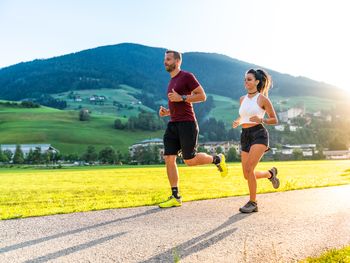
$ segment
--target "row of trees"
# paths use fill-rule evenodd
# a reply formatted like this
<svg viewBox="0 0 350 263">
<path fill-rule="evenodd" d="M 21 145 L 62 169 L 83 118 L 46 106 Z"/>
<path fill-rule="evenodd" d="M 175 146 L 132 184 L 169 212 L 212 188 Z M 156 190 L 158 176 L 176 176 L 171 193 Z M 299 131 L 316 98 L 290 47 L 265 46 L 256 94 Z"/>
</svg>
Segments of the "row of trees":
<svg viewBox="0 0 350 263">
<path fill-rule="evenodd" d="M 67 106 L 67 102 L 64 100 L 57 99 L 48 94 L 43 94 L 35 99 L 34 102 L 39 104 L 42 105 L 54 108 L 61 109 L 65 109 Z"/>
<path fill-rule="evenodd" d="M 117 151 L 112 147 L 106 147 L 97 152 L 94 146 L 88 146 L 86 151 L 81 155 L 75 153 L 64 155 L 50 151 L 42 152 L 40 148 L 31 149 L 28 154 L 24 154 L 22 150 L 20 145 L 17 145 L 14 153 L 9 150 L 5 150 L 3 151 L 0 146 L 0 162 L 3 163 L 26 164 L 47 164 L 59 161 L 60 160 L 69 162 L 78 161 L 83 161 L 88 163 L 92 163 L 97 162 L 104 164 L 114 164 L 119 163 L 123 161 L 128 162 L 129 156 L 124 156 L 118 151 Z"/>
<path fill-rule="evenodd" d="M 145 165 L 150 164 L 156 164 L 165 163 L 161 155 L 160 147 L 156 145 L 150 145 L 146 147 L 140 147 L 135 150 L 132 157 L 128 154 L 124 154 L 110 146 L 104 148 L 99 151 L 98 152 L 94 146 L 88 146 L 85 152 L 80 155 L 75 153 L 64 155 L 58 153 L 54 153 L 50 151 L 42 152 L 40 148 L 30 150 L 28 154 L 24 155 L 23 151 L 18 144 L 14 153 L 8 150 L 3 151 L 0 147 L 0 162 L 3 163 L 26 164 L 45 164 L 54 163 L 61 160 L 61 161 L 74 162 L 79 161 L 91 164 L 97 163 L 104 164 L 118 164 L 122 163 L 137 164 L 141 164 Z M 291 155 L 283 155 L 282 153 L 278 152 L 273 155 L 269 152 L 264 158 L 266 160 L 301 160 L 305 159 L 301 150 L 296 148 Z M 240 161 L 240 155 L 233 146 L 225 153 L 227 162 L 235 162 Z M 321 148 L 314 155 L 307 158 L 316 160 L 325 158 Z M 198 147 L 198 152 L 205 152 L 209 154 L 213 154 L 206 151 L 206 149 L 202 147 Z M 219 146 L 216 150 L 216 154 L 223 153 L 223 149 Z M 181 157 L 177 161 L 182 162 Z"/>
<path fill-rule="evenodd" d="M 121 151 L 117 151 L 112 147 L 106 147 L 101 150 L 98 153 L 94 146 L 88 146 L 86 151 L 79 159 L 89 163 L 99 162 L 103 164 L 113 164 L 120 163 L 125 160 L 123 155 L 119 152 Z"/>
<path fill-rule="evenodd" d="M 142 130 L 153 131 L 159 130 L 165 128 L 166 124 L 163 119 L 158 118 L 154 113 L 152 113 L 143 111 L 142 110 L 137 117 L 134 116 L 130 117 L 126 123 L 123 123 L 120 119 L 116 119 L 114 123 L 114 128 L 117 129 L 137 130 L 136 129 Z"/>
<path fill-rule="evenodd" d="M 3 105 L 7 107 L 24 108 L 39 108 L 40 106 L 40 104 L 30 101 L 23 101 L 19 103 L 20 102 L 12 102 L 9 101 L 5 102 L 0 102 L 0 105 Z"/>
<path fill-rule="evenodd" d="M 12 163 L 17 164 L 37 164 L 48 163 L 53 162 L 57 160 L 58 155 L 50 151 L 42 152 L 40 148 L 37 148 L 33 150 L 31 149 L 27 155 L 24 154 L 20 146 L 21 145 L 17 145 L 14 153 L 13 153 L 9 150 L 5 150 L 3 151 L 0 146 L 0 162 L 4 163 L 8 163 L 12 161 Z"/>
</svg>

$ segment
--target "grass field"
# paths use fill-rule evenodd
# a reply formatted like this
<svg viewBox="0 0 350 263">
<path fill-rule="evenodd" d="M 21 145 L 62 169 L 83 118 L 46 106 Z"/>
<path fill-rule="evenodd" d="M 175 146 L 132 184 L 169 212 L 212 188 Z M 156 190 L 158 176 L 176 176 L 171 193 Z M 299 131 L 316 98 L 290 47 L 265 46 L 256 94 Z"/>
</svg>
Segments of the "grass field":
<svg viewBox="0 0 350 263">
<path fill-rule="evenodd" d="M 333 249 L 324 253 L 324 254 L 319 257 L 313 258 L 308 258 L 300 262 L 301 263 L 330 263 L 334 262 L 341 263 L 350 263 L 350 246 L 348 246 L 341 249 Z"/>
<path fill-rule="evenodd" d="M 237 100 L 233 100 L 227 97 L 211 94 L 207 94 L 213 97 L 215 108 L 210 111 L 209 116 L 210 117 L 216 118 L 218 120 L 222 120 L 225 124 L 227 127 L 231 127 L 233 120 L 238 117 L 239 99 L 238 97 Z"/>
<path fill-rule="evenodd" d="M 286 110 L 292 107 L 299 105 L 305 105 L 306 112 L 315 112 L 319 110 L 328 110 L 335 106 L 335 100 L 324 99 L 315 97 L 291 97 L 287 98 L 278 96 L 273 96 L 273 94 L 270 98 L 276 110 Z M 211 110 L 208 117 L 214 117 L 218 120 L 224 121 L 226 127 L 231 127 L 232 121 L 238 117 L 239 101 L 239 97 L 235 100 L 227 97 L 211 94 L 207 94 L 212 96 L 214 100 L 215 108 Z M 285 102 L 283 104 L 279 104 L 280 100 Z"/>
<path fill-rule="evenodd" d="M 44 107 L 31 109 L 23 108 L 13 108 L 0 105 L 0 144 L 43 143 L 47 143 L 51 144 L 63 154 L 70 153 L 81 153 L 85 151 L 88 145 L 94 145 L 98 150 L 107 146 L 111 146 L 125 153 L 130 145 L 138 141 L 149 138 L 162 137 L 163 131 L 152 132 L 142 131 L 127 131 L 117 130 L 113 128 L 115 117 L 109 116 L 97 116 L 93 114 L 90 120 L 83 122 L 78 120 L 78 111 L 65 111 Z"/>
<path fill-rule="evenodd" d="M 125 85 L 120 85 L 118 89 L 108 89 L 86 90 L 77 90 L 73 92 L 82 98 L 82 102 L 76 102 L 68 98 L 70 92 L 66 92 L 58 94 L 54 94 L 53 97 L 67 101 L 67 108 L 64 110 L 76 110 L 80 107 L 87 108 L 94 113 L 98 114 L 124 117 L 137 116 L 141 110 L 149 112 L 155 112 L 152 109 L 144 105 L 138 103 L 139 100 L 133 96 L 141 93 L 141 90 Z M 93 95 L 104 95 L 107 99 L 103 105 L 96 105 L 90 103 L 89 98 Z M 117 111 L 117 107 L 113 106 L 113 101 L 119 102 L 123 105 L 127 105 L 132 108 L 122 108 Z"/>
<path fill-rule="evenodd" d="M 62 213 L 66 213 L 114 208 L 154 205 L 167 198 L 170 194 L 166 173 L 164 166 L 148 166 L 122 167 L 86 167 L 70 169 L 52 170 L 16 169 L 12 168 L 0 169 L 0 219 L 18 218 Z M 185 201 L 218 198 L 231 196 L 248 195 L 248 189 L 247 184 L 243 177 L 239 163 L 229 163 L 229 177 L 221 178 L 213 165 L 193 167 L 180 166 L 180 189 Z M 282 186 L 277 191 L 284 191 L 307 188 L 346 184 L 350 184 L 350 160 L 345 161 L 312 161 L 260 163 L 258 169 L 267 169 L 274 165 L 278 166 Z M 267 179 L 258 181 L 258 193 L 275 192 Z"/>
<path fill-rule="evenodd" d="M 305 107 L 305 111 L 308 112 L 315 112 L 321 110 L 328 110 L 332 109 L 335 105 L 336 101 L 333 100 L 314 97 L 303 96 L 297 97 L 290 97 L 288 98 L 276 96 L 271 95 L 271 100 L 274 105 L 276 109 L 285 110 L 289 109 L 298 105 L 304 105 Z M 279 100 L 280 101 L 285 101 L 285 103 L 280 105 L 278 105 Z"/>
</svg>

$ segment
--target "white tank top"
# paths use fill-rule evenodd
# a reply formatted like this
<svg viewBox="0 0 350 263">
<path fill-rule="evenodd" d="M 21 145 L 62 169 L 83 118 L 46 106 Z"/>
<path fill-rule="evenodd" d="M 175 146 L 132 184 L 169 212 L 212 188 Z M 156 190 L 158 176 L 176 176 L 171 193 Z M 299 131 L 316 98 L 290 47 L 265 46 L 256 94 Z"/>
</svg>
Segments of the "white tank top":
<svg viewBox="0 0 350 263">
<path fill-rule="evenodd" d="M 257 102 L 260 94 L 259 92 L 258 94 L 251 98 L 248 97 L 248 94 L 245 96 L 240 106 L 239 110 L 239 114 L 241 118 L 240 120 L 240 124 L 257 124 L 254 122 L 249 121 L 250 117 L 254 116 L 258 116 L 259 118 L 263 118 L 265 114 L 265 110 L 260 107 Z"/>
</svg>

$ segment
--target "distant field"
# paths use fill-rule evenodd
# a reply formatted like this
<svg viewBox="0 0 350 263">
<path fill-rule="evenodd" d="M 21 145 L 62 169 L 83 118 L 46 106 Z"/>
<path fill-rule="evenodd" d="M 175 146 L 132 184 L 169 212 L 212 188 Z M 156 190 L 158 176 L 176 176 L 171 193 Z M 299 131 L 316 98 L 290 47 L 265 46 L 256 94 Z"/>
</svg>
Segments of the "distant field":
<svg viewBox="0 0 350 263">
<path fill-rule="evenodd" d="M 122 167 L 87 167 L 71 169 L 52 170 L 16 169 L 0 169 L 0 218 L 5 219 L 93 210 L 150 205 L 154 205 L 167 198 L 170 194 L 166 171 L 164 166 L 148 166 Z M 185 201 L 218 198 L 231 196 L 248 195 L 247 182 L 243 178 L 240 163 L 229 163 L 229 177 L 221 178 L 214 165 L 193 167 L 180 166 L 180 189 Z M 268 169 L 273 165 L 278 166 L 281 183 L 280 191 L 284 191 L 307 188 L 346 184 L 350 184 L 350 160 L 344 161 L 312 161 L 260 163 L 258 169 Z M 268 180 L 264 179 L 258 181 L 258 193 L 275 192 Z"/>
<path fill-rule="evenodd" d="M 216 118 L 217 120 L 221 120 L 225 123 L 227 127 L 231 127 L 231 124 L 234 119 L 238 117 L 239 99 L 235 100 L 232 99 L 227 97 L 211 94 L 207 94 L 213 97 L 214 101 L 215 107 L 214 109 L 210 111 L 209 116 L 210 117 Z"/>
<path fill-rule="evenodd" d="M 335 101 L 332 100 L 313 97 L 292 97 L 288 98 L 276 96 L 270 96 L 270 100 L 271 100 L 274 106 L 276 111 L 286 110 L 292 107 L 305 105 L 306 112 L 315 112 L 319 110 L 328 110 L 335 106 Z M 238 117 L 239 101 L 239 97 L 232 99 L 227 97 L 216 95 L 210 94 L 206 94 L 212 96 L 214 100 L 215 108 L 209 112 L 208 117 L 213 117 L 219 120 L 223 120 L 227 127 L 231 127 L 232 121 Z"/>
<path fill-rule="evenodd" d="M 305 107 L 306 112 L 315 112 L 321 110 L 329 110 L 333 107 L 334 107 L 336 102 L 333 100 L 314 97 L 301 96 L 299 97 L 290 97 L 288 98 L 276 96 L 271 96 L 271 100 L 273 103 L 276 109 L 286 110 L 292 107 L 299 105 L 304 105 Z M 278 102 L 282 102 L 281 101 L 285 102 L 283 104 L 279 104 Z"/>
<path fill-rule="evenodd" d="M 53 97 L 67 101 L 68 106 L 65 110 L 77 110 L 80 106 L 88 109 L 94 113 L 98 114 L 111 115 L 115 116 L 124 117 L 137 116 L 141 109 L 142 110 L 151 112 L 155 111 L 144 105 L 138 103 L 140 101 L 133 96 L 141 93 L 141 90 L 125 85 L 120 85 L 120 89 L 108 89 L 86 90 L 77 90 L 73 92 L 82 98 L 81 102 L 77 102 L 70 99 L 68 97 L 69 92 L 54 94 Z M 95 105 L 89 102 L 89 98 L 93 95 L 105 96 L 107 99 L 104 105 Z M 119 111 L 113 104 L 113 100 L 127 106 L 131 108 L 121 108 Z"/>
<path fill-rule="evenodd" d="M 93 145 L 98 149 L 108 146 L 112 146 L 116 149 L 118 149 L 125 153 L 130 145 L 141 140 L 150 138 L 161 137 L 164 131 L 155 132 L 137 131 L 137 132 L 117 130 L 113 128 L 115 117 L 109 116 L 101 116 L 93 114 L 90 121 L 83 122 L 78 120 L 78 111 L 65 111 L 44 107 L 31 109 L 4 107 L 0 105 L 0 144 L 29 143 L 47 143 L 51 144 L 63 153 L 81 153 L 85 151 L 88 145 Z"/>
<path fill-rule="evenodd" d="M 142 91 L 126 85 L 120 85 L 119 89 L 80 90 L 74 92 L 79 95 L 80 95 L 83 100 L 82 102 L 75 102 L 67 97 L 69 92 L 52 95 L 57 98 L 66 100 L 68 104 L 67 110 L 77 110 L 79 106 L 87 108 L 97 114 L 125 117 L 135 116 L 142 110 L 153 112 L 155 111 L 139 103 L 134 96 Z M 307 97 L 303 96 L 299 97 L 291 97 L 287 98 L 278 96 L 271 95 L 270 98 L 277 110 L 285 110 L 292 107 L 305 105 L 305 110 L 308 112 L 314 112 L 320 110 L 331 109 L 334 105 L 335 101 L 331 100 L 314 97 Z M 238 115 L 239 101 L 239 97 L 232 99 L 228 97 L 211 94 L 207 94 L 208 96 L 212 96 L 214 99 L 215 108 L 209 113 L 208 117 L 214 117 L 219 120 L 222 120 L 229 128 L 232 122 Z M 94 94 L 107 96 L 107 100 L 104 105 L 94 105 L 89 102 L 89 97 Z M 117 107 L 113 106 L 113 100 L 125 105 L 131 106 L 133 108 L 123 108 L 117 111 Z M 166 98 L 164 98 L 163 104 L 166 105 Z"/>
</svg>

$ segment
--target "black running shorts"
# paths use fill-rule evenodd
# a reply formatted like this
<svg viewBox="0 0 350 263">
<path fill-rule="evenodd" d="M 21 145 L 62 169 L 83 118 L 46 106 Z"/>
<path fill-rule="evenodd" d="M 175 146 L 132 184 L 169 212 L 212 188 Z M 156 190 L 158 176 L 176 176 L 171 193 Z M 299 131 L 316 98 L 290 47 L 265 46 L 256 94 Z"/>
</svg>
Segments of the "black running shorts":
<svg viewBox="0 0 350 263">
<path fill-rule="evenodd" d="M 198 139 L 198 133 L 199 131 L 197 123 L 192 121 L 183 121 L 181 122 L 169 122 L 163 138 L 164 146 L 164 155 L 177 155 L 181 154 L 183 159 L 187 160 L 196 157 L 196 150 Z"/>
<path fill-rule="evenodd" d="M 269 136 L 268 132 L 264 126 L 260 124 L 249 128 L 242 128 L 241 139 L 240 138 L 241 144 L 241 150 L 245 152 L 249 152 L 252 145 L 257 144 L 262 144 L 267 146 L 267 152 L 270 148 L 269 147 Z"/>
</svg>

